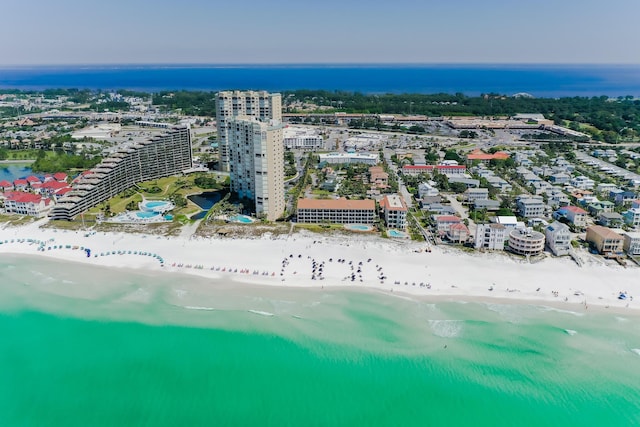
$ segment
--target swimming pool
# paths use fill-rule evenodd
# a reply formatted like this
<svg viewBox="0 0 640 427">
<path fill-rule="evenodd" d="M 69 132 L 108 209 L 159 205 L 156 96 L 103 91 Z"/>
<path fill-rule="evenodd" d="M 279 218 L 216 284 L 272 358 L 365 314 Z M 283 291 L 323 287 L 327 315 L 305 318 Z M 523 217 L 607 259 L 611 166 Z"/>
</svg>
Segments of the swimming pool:
<svg viewBox="0 0 640 427">
<path fill-rule="evenodd" d="M 140 211 L 142 212 L 136 212 L 135 215 L 139 218 L 145 219 L 152 218 L 159 215 L 159 213 L 155 212 L 144 212 Z"/>
<path fill-rule="evenodd" d="M 174 204 L 169 201 L 152 200 L 148 201 L 144 201 L 139 204 L 140 209 L 143 211 L 148 212 L 163 213 L 167 211 L 171 210 L 175 207 Z"/>
<path fill-rule="evenodd" d="M 389 237 L 398 238 L 407 238 L 410 236 L 406 233 L 398 230 L 392 229 L 391 229 L 387 231 L 387 233 Z"/>
<path fill-rule="evenodd" d="M 244 215 L 235 215 L 227 219 L 231 222 L 237 222 L 246 224 L 253 223 L 254 221 L 251 217 Z"/>
<path fill-rule="evenodd" d="M 356 231 L 372 231 L 373 227 L 369 225 L 365 224 L 345 224 L 345 228 L 349 230 Z"/>
</svg>

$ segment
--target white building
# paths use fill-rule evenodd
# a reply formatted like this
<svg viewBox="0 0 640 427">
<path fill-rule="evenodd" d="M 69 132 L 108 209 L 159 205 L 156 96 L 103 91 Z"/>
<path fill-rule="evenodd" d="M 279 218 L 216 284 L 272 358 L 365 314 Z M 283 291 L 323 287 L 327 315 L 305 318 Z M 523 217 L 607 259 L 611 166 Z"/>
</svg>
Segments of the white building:
<svg viewBox="0 0 640 427">
<path fill-rule="evenodd" d="M 500 250 L 504 250 L 505 242 L 508 237 L 507 230 L 504 225 L 496 223 L 492 223 L 488 224 L 478 224 L 475 239 L 475 249 Z"/>
<path fill-rule="evenodd" d="M 568 225 L 556 221 L 546 226 L 545 231 L 546 244 L 555 256 L 560 256 L 569 254 L 571 247 L 571 235 Z"/>
<path fill-rule="evenodd" d="M 220 158 L 219 170 L 224 171 L 229 171 L 229 148 L 227 132 L 228 126 L 228 121 L 238 116 L 249 117 L 254 117 L 265 121 L 272 120 L 282 121 L 281 94 L 271 94 L 265 91 L 222 91 L 217 94 L 216 101 L 216 116 Z"/>
<path fill-rule="evenodd" d="M 526 218 L 543 217 L 545 214 L 545 205 L 541 199 L 535 198 L 519 198 L 516 203 L 517 208 L 519 215 Z"/>
<path fill-rule="evenodd" d="M 303 128 L 299 127 L 288 126 L 284 128 L 283 135 L 283 139 L 284 147 L 288 149 L 316 150 L 324 148 L 324 142 L 322 137 L 313 129 Z"/>
<path fill-rule="evenodd" d="M 284 189 L 284 148 L 282 142 L 282 123 L 274 119 L 268 122 L 260 121 L 254 117 L 247 117 L 240 116 L 227 120 L 226 133 L 228 148 L 231 191 L 237 193 L 239 197 L 245 197 L 251 199 L 255 202 L 256 215 L 273 221 L 279 218 L 285 210 Z"/>
<path fill-rule="evenodd" d="M 5 196 L 4 204 L 5 212 L 9 214 L 27 215 L 39 218 L 45 216 L 50 209 L 51 205 L 51 200 L 47 198 L 44 198 L 39 195 L 25 192 L 12 192 Z"/>
<path fill-rule="evenodd" d="M 418 185 L 418 192 L 419 198 L 438 196 L 439 194 L 439 190 L 433 186 L 433 185 L 428 182 L 423 182 Z"/>
<path fill-rule="evenodd" d="M 379 157 L 377 154 L 367 153 L 345 153 L 331 152 L 333 153 L 319 154 L 319 159 L 320 163 L 325 162 L 329 164 L 340 164 L 359 163 L 371 165 L 375 165 L 379 162 Z"/>
<path fill-rule="evenodd" d="M 595 182 L 591 179 L 584 176 L 579 176 L 570 180 L 569 184 L 577 189 L 588 190 L 589 190 L 594 188 L 595 184 Z"/>
<path fill-rule="evenodd" d="M 468 188 L 464 193 L 465 201 L 470 204 L 472 204 L 477 200 L 485 200 L 489 199 L 488 188 Z"/>
<path fill-rule="evenodd" d="M 626 251 L 628 255 L 640 255 L 640 232 L 625 232 L 623 234 L 624 240 L 623 247 L 625 251 Z"/>
</svg>

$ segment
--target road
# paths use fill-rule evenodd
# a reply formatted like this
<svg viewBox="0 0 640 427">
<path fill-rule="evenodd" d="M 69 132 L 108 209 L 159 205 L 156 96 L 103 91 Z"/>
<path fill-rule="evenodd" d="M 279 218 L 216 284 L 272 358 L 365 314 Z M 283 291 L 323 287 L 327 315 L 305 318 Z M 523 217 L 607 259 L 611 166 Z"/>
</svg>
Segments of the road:
<svg viewBox="0 0 640 427">
<path fill-rule="evenodd" d="M 468 210 L 456 199 L 456 195 L 446 195 L 446 198 L 450 201 L 451 205 L 456 211 L 462 219 L 467 219 L 469 223 L 468 227 L 469 229 L 470 235 L 475 236 L 477 228 L 476 224 L 468 215 Z"/>
</svg>

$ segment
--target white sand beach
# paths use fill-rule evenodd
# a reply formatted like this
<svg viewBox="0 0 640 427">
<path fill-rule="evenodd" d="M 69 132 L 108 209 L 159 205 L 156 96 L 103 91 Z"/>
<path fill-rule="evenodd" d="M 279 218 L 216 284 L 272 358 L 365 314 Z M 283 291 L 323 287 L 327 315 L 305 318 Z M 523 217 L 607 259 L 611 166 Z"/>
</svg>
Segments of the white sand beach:
<svg viewBox="0 0 640 427">
<path fill-rule="evenodd" d="M 357 234 L 350 236 L 327 236 L 303 232 L 275 237 L 268 235 L 256 239 L 159 237 L 154 235 L 59 230 L 40 227 L 36 224 L 0 228 L 0 253 L 27 254 L 103 266 L 183 273 L 235 282 L 241 287 L 244 283 L 288 287 L 360 287 L 392 294 L 454 300 L 492 299 L 565 306 L 573 311 L 591 308 L 638 309 L 640 305 L 634 298 L 640 285 L 638 278 L 639 268 L 632 264 L 625 268 L 616 264 L 607 264 L 589 256 L 582 268 L 569 258 L 547 258 L 536 263 L 499 253 L 470 253 L 447 247 L 435 247 L 429 252 L 425 243 L 414 243 Z M 621 290 L 627 293 L 626 300 L 617 299 Z M 90 249 L 91 253 L 88 257 L 85 248 Z"/>
</svg>

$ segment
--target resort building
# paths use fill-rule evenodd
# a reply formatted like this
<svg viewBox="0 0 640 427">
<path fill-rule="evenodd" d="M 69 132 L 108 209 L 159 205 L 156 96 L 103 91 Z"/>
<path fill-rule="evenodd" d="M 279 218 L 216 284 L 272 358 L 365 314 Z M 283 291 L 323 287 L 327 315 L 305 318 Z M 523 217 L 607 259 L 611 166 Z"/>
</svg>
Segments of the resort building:
<svg viewBox="0 0 640 427">
<path fill-rule="evenodd" d="M 324 140 L 317 132 L 311 129 L 288 126 L 284 128 L 283 135 L 283 141 L 285 149 L 298 149 L 311 151 L 324 148 Z"/>
<path fill-rule="evenodd" d="M 571 234 L 568 226 L 558 221 L 556 221 L 546 226 L 545 231 L 546 245 L 554 255 L 559 256 L 567 255 L 571 250 Z"/>
<path fill-rule="evenodd" d="M 640 233 L 636 232 L 625 232 L 623 235 L 624 239 L 623 246 L 624 251 L 629 255 L 634 256 L 640 255 Z"/>
<path fill-rule="evenodd" d="M 623 252 L 623 245 L 624 241 L 623 237 L 611 229 L 599 225 L 595 225 L 587 228 L 586 237 L 586 241 L 590 243 L 600 254 L 619 253 Z"/>
<path fill-rule="evenodd" d="M 379 157 L 377 154 L 369 153 L 345 153 L 331 152 L 333 153 L 320 154 L 319 159 L 320 163 L 325 162 L 329 164 L 354 164 L 358 163 L 360 164 L 375 165 L 379 162 Z"/>
<path fill-rule="evenodd" d="M 509 233 L 508 246 L 511 252 L 521 255 L 528 256 L 532 256 L 540 254 L 544 251 L 545 243 L 545 237 L 543 234 L 531 229 L 516 228 Z"/>
<path fill-rule="evenodd" d="M 556 219 L 565 218 L 573 225 L 578 228 L 582 228 L 586 227 L 587 223 L 587 219 L 588 215 L 586 211 L 576 206 L 564 206 L 559 209 L 554 213 L 553 217 Z"/>
<path fill-rule="evenodd" d="M 74 180 L 73 189 L 64 195 L 52 210 L 49 216 L 53 219 L 64 219 L 69 220 L 88 209 L 114 196 L 131 187 L 136 183 L 182 173 L 192 167 L 192 160 L 190 131 L 188 127 L 175 127 L 147 140 L 123 145 L 116 151 L 91 170 Z"/>
<path fill-rule="evenodd" d="M 265 218 L 270 221 L 274 221 L 282 215 L 285 209 L 284 186 L 284 148 L 282 144 L 282 123 L 276 120 L 266 121 L 260 121 L 254 117 L 238 116 L 227 120 L 226 125 L 226 137 L 227 143 L 231 191 L 236 193 L 241 198 L 248 198 L 254 201 L 256 216 Z"/>
<path fill-rule="evenodd" d="M 228 132 L 228 122 L 232 119 L 239 116 L 248 117 L 253 117 L 266 121 L 273 120 L 282 121 L 281 95 L 277 93 L 273 94 L 263 91 L 220 91 L 216 97 L 216 116 L 218 140 L 220 157 L 219 170 L 224 171 L 230 171 L 230 158 Z"/>
<path fill-rule="evenodd" d="M 41 197 L 40 195 L 23 192 L 13 192 L 5 195 L 4 206 L 6 213 L 11 214 L 27 215 L 39 218 L 45 216 L 51 206 L 50 199 Z"/>
<path fill-rule="evenodd" d="M 349 200 L 345 198 L 335 199 L 313 199 L 306 198 L 297 200 L 297 222 L 302 223 L 320 223 L 324 222 L 346 224 L 374 224 L 376 213 L 375 201 L 370 199 L 362 200 Z"/>
<path fill-rule="evenodd" d="M 488 224 L 478 224 L 477 227 L 475 239 L 475 249 L 498 250 L 504 250 L 505 241 L 507 240 L 508 236 L 506 227 L 503 224 L 492 223 Z"/>
<path fill-rule="evenodd" d="M 407 206 L 401 196 L 397 195 L 386 195 L 380 202 L 380 206 L 382 210 L 387 228 L 394 228 L 402 230 L 406 229 Z"/>
</svg>

